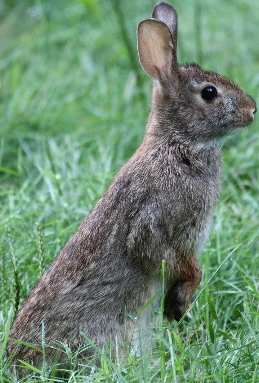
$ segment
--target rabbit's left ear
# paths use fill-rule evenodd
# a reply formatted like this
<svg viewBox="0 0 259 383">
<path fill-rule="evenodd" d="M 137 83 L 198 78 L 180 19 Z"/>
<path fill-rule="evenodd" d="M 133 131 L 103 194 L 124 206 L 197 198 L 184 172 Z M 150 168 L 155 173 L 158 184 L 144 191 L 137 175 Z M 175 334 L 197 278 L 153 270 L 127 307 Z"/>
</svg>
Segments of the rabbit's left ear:
<svg viewBox="0 0 259 383">
<path fill-rule="evenodd" d="M 175 49 L 170 31 L 166 24 L 156 19 L 148 19 L 141 22 L 138 27 L 138 50 L 140 62 L 143 68 L 150 76 L 163 82 L 163 80 L 172 77 L 173 70 L 176 66 Z"/>
<path fill-rule="evenodd" d="M 161 2 L 154 7 L 152 15 L 152 18 L 156 19 L 163 22 L 165 24 L 166 24 L 169 29 L 171 33 L 173 42 L 176 50 L 177 44 L 177 13 L 174 7 L 164 2 Z"/>
</svg>

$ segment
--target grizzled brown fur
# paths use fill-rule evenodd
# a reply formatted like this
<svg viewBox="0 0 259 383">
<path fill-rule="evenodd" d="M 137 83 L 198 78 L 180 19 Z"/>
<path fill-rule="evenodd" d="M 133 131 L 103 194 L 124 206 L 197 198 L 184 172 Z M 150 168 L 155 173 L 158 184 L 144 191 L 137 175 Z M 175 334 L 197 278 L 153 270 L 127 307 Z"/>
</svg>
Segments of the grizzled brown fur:
<svg viewBox="0 0 259 383">
<path fill-rule="evenodd" d="M 163 259 L 170 270 L 165 301 L 165 313 L 168 318 L 178 320 L 184 313 L 201 279 L 201 274 L 196 257 L 207 234 L 212 212 L 219 193 L 219 152 L 217 138 L 252 121 L 256 110 L 255 102 L 233 83 L 218 74 L 204 71 L 197 65 L 178 65 L 176 56 L 177 28 L 177 17 L 174 8 L 164 2 L 155 7 L 152 18 L 141 22 L 138 29 L 138 45 L 140 60 L 144 69 L 154 80 L 152 106 L 146 133 L 143 142 L 134 155 L 120 171 L 109 188 L 88 217 L 84 220 L 76 234 L 72 237 L 33 290 L 18 314 L 10 334 L 9 352 L 15 360 L 37 361 L 38 352 L 16 342 L 20 340 L 36 344 L 41 342 L 42 323 L 44 324 L 45 340 L 50 345 L 57 341 L 76 347 L 84 342 L 85 336 L 91 338 L 99 346 L 116 339 L 130 341 L 135 325 L 134 319 L 128 315 L 138 316 L 139 309 L 152 298 L 154 282 L 160 278 L 160 267 Z M 201 97 L 201 90 L 208 85 L 216 86 L 218 94 L 214 100 L 208 102 Z"/>
</svg>

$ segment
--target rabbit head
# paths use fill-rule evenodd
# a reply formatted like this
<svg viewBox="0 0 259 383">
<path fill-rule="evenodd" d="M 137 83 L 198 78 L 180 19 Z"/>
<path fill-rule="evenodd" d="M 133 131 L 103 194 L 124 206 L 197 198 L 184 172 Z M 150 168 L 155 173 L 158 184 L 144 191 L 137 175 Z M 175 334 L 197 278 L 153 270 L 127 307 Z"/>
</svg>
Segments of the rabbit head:
<svg viewBox="0 0 259 383">
<path fill-rule="evenodd" d="M 140 22 L 138 29 L 138 49 L 140 62 L 143 68 L 154 80 L 153 102 L 150 125 L 150 130 L 157 134 L 173 139 L 195 142 L 208 142 L 233 130 L 247 125 L 253 121 L 256 110 L 256 104 L 254 100 L 230 80 L 216 73 L 202 70 L 200 66 L 195 64 L 181 65 L 177 63 L 177 14 L 174 8 L 166 3 L 159 3 L 153 10 L 152 18 Z"/>
</svg>

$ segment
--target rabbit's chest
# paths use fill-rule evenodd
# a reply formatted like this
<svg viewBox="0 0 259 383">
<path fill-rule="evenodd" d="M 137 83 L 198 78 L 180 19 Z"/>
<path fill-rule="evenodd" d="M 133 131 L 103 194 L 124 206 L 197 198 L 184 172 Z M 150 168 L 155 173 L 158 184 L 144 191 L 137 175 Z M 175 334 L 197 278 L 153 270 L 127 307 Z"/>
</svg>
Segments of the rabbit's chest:
<svg viewBox="0 0 259 383">
<path fill-rule="evenodd" d="M 175 240 L 176 248 L 181 250 L 181 253 L 187 254 L 194 251 L 199 252 L 202 250 L 203 246 L 208 238 L 209 232 L 210 230 L 212 213 L 210 209 L 205 213 L 191 210 L 189 213 L 189 217 L 185 217 L 182 222 L 179 223 L 177 227 L 174 228 L 173 236 Z M 188 210 L 186 210 L 186 215 L 188 212 Z"/>
<path fill-rule="evenodd" d="M 172 201 L 172 206 L 177 204 L 176 215 L 168 213 L 168 221 L 172 240 L 176 249 L 180 249 L 182 253 L 196 252 L 200 251 L 208 237 L 211 224 L 213 209 L 218 198 L 218 188 L 214 178 L 211 183 L 207 182 L 197 182 L 187 185 L 187 187 L 179 191 L 178 196 L 176 192 Z M 177 201 L 175 200 L 175 196 L 177 196 Z"/>
</svg>

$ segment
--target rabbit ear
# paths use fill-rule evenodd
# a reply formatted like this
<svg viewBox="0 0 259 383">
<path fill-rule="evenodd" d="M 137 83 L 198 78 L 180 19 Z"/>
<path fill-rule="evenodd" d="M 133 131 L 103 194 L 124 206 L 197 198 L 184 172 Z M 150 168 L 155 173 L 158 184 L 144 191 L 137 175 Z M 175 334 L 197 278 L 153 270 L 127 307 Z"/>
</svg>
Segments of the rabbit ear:
<svg viewBox="0 0 259 383">
<path fill-rule="evenodd" d="M 161 21 L 165 24 L 166 24 L 170 31 L 171 32 L 173 41 L 176 49 L 177 41 L 177 13 L 174 7 L 164 2 L 161 2 L 154 7 L 152 15 L 152 18 L 154 18 Z"/>
<path fill-rule="evenodd" d="M 173 66 L 176 65 L 175 50 L 173 43 L 171 34 L 167 26 L 163 22 L 153 19 L 148 19 L 141 22 L 138 27 L 138 50 L 140 62 L 144 70 L 152 77 L 160 80 L 171 75 Z"/>
</svg>

